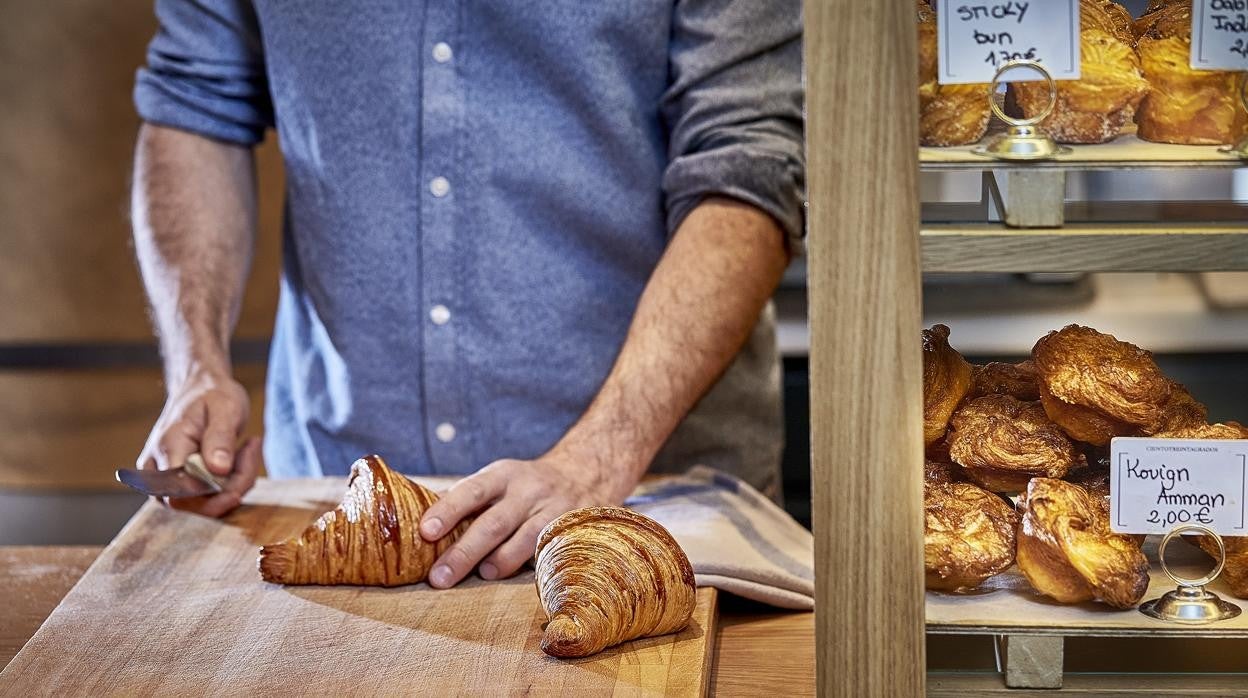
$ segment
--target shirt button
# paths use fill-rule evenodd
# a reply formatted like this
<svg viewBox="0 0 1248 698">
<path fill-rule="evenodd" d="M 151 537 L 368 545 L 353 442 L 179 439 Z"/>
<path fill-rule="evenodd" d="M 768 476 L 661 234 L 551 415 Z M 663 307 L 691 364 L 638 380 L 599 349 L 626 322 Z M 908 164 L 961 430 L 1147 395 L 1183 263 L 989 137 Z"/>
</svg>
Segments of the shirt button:
<svg viewBox="0 0 1248 698">
<path fill-rule="evenodd" d="M 451 311 L 445 306 L 440 304 L 432 307 L 430 311 L 430 318 L 433 323 L 437 325 L 444 325 L 449 322 L 451 315 Z"/>
<path fill-rule="evenodd" d="M 443 443 L 448 443 L 454 440 L 456 433 L 456 428 L 450 423 L 444 422 L 437 425 L 435 429 L 435 435 L 438 440 Z"/>
<path fill-rule="evenodd" d="M 450 182 L 444 177 L 439 176 L 434 178 L 430 182 L 430 190 L 433 196 L 440 198 L 446 196 L 450 190 Z"/>
<path fill-rule="evenodd" d="M 451 47 L 446 42 L 440 42 L 435 44 L 432 51 L 432 55 L 435 61 L 439 63 L 447 63 L 454 56 Z"/>
</svg>

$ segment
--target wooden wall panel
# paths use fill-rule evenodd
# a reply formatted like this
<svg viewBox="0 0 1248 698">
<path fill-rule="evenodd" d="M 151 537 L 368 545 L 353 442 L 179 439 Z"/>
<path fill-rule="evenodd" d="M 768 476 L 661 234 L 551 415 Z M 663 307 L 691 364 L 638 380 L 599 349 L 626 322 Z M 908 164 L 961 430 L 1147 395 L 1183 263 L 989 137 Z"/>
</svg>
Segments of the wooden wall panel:
<svg viewBox="0 0 1248 698">
<path fill-rule="evenodd" d="M 151 0 L 51 0 L 36 2 L 4 0 L 0 36 L 0 263 L 0 344 L 16 342 L 150 341 L 151 333 L 131 249 L 127 212 L 129 172 L 138 120 L 131 102 L 133 80 L 155 26 Z M 278 155 L 271 136 L 261 158 L 262 237 L 239 335 L 266 338 L 270 331 L 275 298 L 282 182 Z"/>
<path fill-rule="evenodd" d="M 913 0 L 831 0 L 806 3 L 807 122 L 811 355 L 812 516 L 815 535 L 818 691 L 823 696 L 923 696 L 925 676 L 922 536 L 920 290 L 916 25 Z"/>
<path fill-rule="evenodd" d="M 117 467 L 132 467 L 164 403 L 164 390 L 159 370 L 143 368 L 118 369 L 0 371 L 0 488 L 41 489 L 100 489 L 119 488 L 112 475 Z M 261 432 L 264 370 L 258 366 L 243 366 L 237 372 L 238 379 L 247 387 L 251 398 L 250 434 Z"/>
</svg>

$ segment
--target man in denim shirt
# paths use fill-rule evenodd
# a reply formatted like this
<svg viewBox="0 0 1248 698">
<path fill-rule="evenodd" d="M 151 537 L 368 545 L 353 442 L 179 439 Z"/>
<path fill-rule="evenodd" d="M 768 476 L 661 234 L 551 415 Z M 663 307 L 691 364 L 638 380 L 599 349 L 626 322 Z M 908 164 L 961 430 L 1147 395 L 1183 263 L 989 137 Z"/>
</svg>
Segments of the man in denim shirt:
<svg viewBox="0 0 1248 698">
<path fill-rule="evenodd" d="M 133 212 L 136 248 L 165 357 L 168 401 L 139 459 L 139 467 L 169 468 L 199 450 L 215 472 L 230 475 L 226 493 L 182 505 L 212 516 L 235 508 L 260 469 L 260 439 L 242 439 L 248 400 L 231 372 L 228 348 L 251 258 L 256 208 L 252 148 L 274 127 L 285 159 L 287 207 L 280 299 L 268 375 L 263 462 L 273 477 L 343 475 L 356 457 L 376 451 L 405 474 L 468 474 L 422 518 L 421 534 L 434 541 L 471 513 L 477 521 L 435 565 L 430 582 L 444 588 L 475 570 L 487 580 L 512 574 L 531 556 L 540 527 L 572 507 L 620 503 L 647 470 L 677 470 L 702 462 L 738 475 L 765 491 L 776 493 L 781 439 L 779 369 L 769 297 L 801 236 L 803 176 L 799 0 L 553 0 L 546 2 L 448 0 L 293 3 L 268 0 L 158 0 L 159 29 L 137 78 L 134 98 L 143 121 L 136 152 Z"/>
</svg>

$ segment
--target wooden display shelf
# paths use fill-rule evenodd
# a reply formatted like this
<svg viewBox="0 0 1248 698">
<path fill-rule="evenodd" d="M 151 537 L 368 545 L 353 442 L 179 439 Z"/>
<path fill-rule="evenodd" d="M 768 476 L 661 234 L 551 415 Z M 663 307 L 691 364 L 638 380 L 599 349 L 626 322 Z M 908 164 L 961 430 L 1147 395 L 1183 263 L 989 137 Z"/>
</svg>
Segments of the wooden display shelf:
<svg viewBox="0 0 1248 698">
<path fill-rule="evenodd" d="M 1217 580 L 1208 588 L 1228 601 L 1240 606 L 1246 612 L 1235 618 L 1206 625 L 1190 626 L 1153 619 L 1135 609 L 1118 610 L 1099 603 L 1061 604 L 1037 593 L 1017 567 L 987 581 L 982 589 L 966 595 L 926 592 L 926 631 L 931 634 L 983 634 L 1119 637 L 1184 637 L 1248 639 L 1248 602 L 1234 598 L 1221 580 Z M 1212 560 L 1191 545 L 1176 541 L 1169 546 L 1167 559 L 1172 569 L 1189 576 L 1200 576 L 1212 565 Z M 1175 588 L 1175 584 L 1163 574 L 1157 561 L 1156 538 L 1151 536 L 1144 549 L 1152 563 L 1149 588 L 1142 600 L 1151 600 Z"/>
<path fill-rule="evenodd" d="M 1072 224 L 1062 228 L 1011 228 L 998 224 L 953 225 L 928 225 L 921 232 L 923 270 L 927 272 L 987 272 L 1010 273 L 1053 272 L 1155 272 L 1248 271 L 1248 230 L 1241 224 L 1178 225 L 1174 224 L 1135 224 L 1111 226 L 1103 224 Z"/>
<path fill-rule="evenodd" d="M 1233 155 L 1219 151 L 1220 146 L 1201 146 L 1154 143 L 1141 140 L 1133 134 L 1124 134 L 1113 141 L 1103 144 L 1071 146 L 1072 152 L 1047 161 L 1025 162 L 1002 161 L 974 154 L 972 150 L 978 145 L 943 147 L 920 147 L 920 163 L 922 171 L 957 171 L 1018 168 L 1077 170 L 1190 168 L 1202 169 L 1244 167 L 1248 162 Z"/>
</svg>

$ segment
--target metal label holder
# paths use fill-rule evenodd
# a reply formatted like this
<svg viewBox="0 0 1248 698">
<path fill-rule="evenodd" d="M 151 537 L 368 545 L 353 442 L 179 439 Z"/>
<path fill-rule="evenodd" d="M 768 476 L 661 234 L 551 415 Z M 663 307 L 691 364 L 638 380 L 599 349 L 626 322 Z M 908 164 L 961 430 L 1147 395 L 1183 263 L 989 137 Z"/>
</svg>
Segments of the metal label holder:
<svg viewBox="0 0 1248 698">
<path fill-rule="evenodd" d="M 1239 606 L 1225 601 L 1212 592 L 1206 590 L 1205 586 L 1215 580 L 1222 572 L 1225 566 L 1226 552 L 1222 537 L 1208 527 L 1200 524 L 1184 524 L 1173 529 L 1164 536 L 1158 548 L 1158 557 L 1163 571 L 1178 587 L 1156 599 L 1146 602 L 1139 607 L 1140 612 L 1151 617 L 1166 621 L 1194 625 L 1206 624 L 1239 616 L 1242 610 Z M 1212 537 L 1218 548 L 1217 564 L 1205 577 L 1195 579 L 1182 578 L 1171 571 L 1166 562 L 1166 552 L 1168 545 L 1176 536 L 1188 531 L 1195 532 Z"/>
<path fill-rule="evenodd" d="M 1057 84 L 1049 72 L 1038 60 L 1014 59 L 1002 63 L 994 75 L 988 97 L 991 111 L 1008 126 L 1005 133 L 995 136 L 983 145 L 972 149 L 973 154 L 1008 161 L 1029 161 L 1049 159 L 1072 152 L 1071 148 L 1058 145 L 1037 125 L 1050 115 L 1057 103 Z M 1030 118 L 1018 119 L 1007 115 L 996 101 L 996 93 L 1004 73 L 1017 68 L 1031 68 L 1040 73 L 1048 87 L 1048 101 L 1045 108 L 1038 114 Z"/>
</svg>

